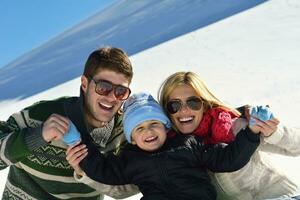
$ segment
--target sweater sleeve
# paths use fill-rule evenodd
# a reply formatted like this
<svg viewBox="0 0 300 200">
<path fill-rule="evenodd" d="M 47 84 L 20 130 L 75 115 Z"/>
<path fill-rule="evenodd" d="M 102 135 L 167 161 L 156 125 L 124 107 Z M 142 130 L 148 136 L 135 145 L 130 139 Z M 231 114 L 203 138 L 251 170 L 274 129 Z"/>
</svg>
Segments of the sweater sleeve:
<svg viewBox="0 0 300 200">
<path fill-rule="evenodd" d="M 123 158 L 121 154 L 117 156 L 111 153 L 104 155 L 100 152 L 92 142 L 86 142 L 86 143 L 88 150 L 88 154 L 79 164 L 82 169 L 86 174 L 89 177 L 94 180 L 105 184 L 114 185 L 120 185 L 129 184 L 130 182 L 127 178 L 124 172 L 125 172 L 125 165 L 127 162 L 124 156 Z"/>
<path fill-rule="evenodd" d="M 86 184 L 98 191 L 101 191 L 102 194 L 109 196 L 116 199 L 122 199 L 127 198 L 140 192 L 138 187 L 137 186 L 132 184 L 120 185 L 110 185 L 104 184 L 94 180 L 89 177 L 85 175 L 81 176 L 78 176 L 74 171 L 74 177 L 76 181 Z"/>
<path fill-rule="evenodd" d="M 21 111 L 21 112 L 13 114 L 6 122 L 2 121 L 0 128 L 0 140 L 1 150 L 0 159 L 2 164 L 0 165 L 2 169 L 10 165 L 12 165 L 22 160 L 26 156 L 30 154 L 33 150 L 40 146 L 47 144 L 43 139 L 41 133 L 41 126 L 33 126 L 35 125 L 30 126 L 25 120 L 25 111 Z"/>
<path fill-rule="evenodd" d="M 262 151 L 280 154 L 282 155 L 293 156 L 299 156 L 300 154 L 300 129 L 298 128 L 293 127 L 279 126 L 276 132 L 274 132 L 271 136 L 267 137 L 262 137 L 262 143 L 260 146 L 260 150 Z"/>
<path fill-rule="evenodd" d="M 214 172 L 228 172 L 235 171 L 241 168 L 246 165 L 257 148 L 259 144 L 260 139 L 259 135 L 253 134 L 249 128 L 247 128 L 239 132 L 235 140 L 227 145 L 216 145 L 204 147 L 201 145 L 197 145 L 196 156 L 198 160 L 199 165 L 209 169 Z"/>
</svg>

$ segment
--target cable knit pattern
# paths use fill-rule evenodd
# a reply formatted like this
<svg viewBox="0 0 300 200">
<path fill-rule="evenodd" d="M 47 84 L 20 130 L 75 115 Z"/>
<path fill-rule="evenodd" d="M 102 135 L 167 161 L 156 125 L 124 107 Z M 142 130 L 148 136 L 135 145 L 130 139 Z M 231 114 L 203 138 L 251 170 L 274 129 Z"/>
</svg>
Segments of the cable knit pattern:
<svg viewBox="0 0 300 200">
<path fill-rule="evenodd" d="M 195 130 L 194 134 L 200 137 L 204 138 L 204 140 L 205 144 L 209 144 L 228 143 L 233 141 L 235 137 L 234 136 L 231 129 L 233 121 L 237 116 L 237 115 L 232 112 L 224 110 L 223 108 L 212 108 L 204 113 L 203 117 L 198 128 Z"/>
</svg>

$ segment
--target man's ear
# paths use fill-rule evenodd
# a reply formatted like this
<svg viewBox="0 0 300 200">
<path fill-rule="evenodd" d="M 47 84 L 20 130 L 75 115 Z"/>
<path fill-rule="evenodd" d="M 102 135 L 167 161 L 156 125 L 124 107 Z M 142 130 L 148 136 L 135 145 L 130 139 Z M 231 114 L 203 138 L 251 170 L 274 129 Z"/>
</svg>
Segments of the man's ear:
<svg viewBox="0 0 300 200">
<path fill-rule="evenodd" d="M 81 78 L 81 88 L 84 92 L 85 93 L 86 93 L 88 85 L 88 78 L 84 75 L 82 75 Z"/>
</svg>

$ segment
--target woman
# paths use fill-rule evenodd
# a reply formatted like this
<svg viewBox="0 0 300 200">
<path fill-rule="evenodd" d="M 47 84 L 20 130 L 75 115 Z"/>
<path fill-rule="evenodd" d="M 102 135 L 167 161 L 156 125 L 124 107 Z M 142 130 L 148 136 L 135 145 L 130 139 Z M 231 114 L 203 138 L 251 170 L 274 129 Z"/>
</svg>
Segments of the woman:
<svg viewBox="0 0 300 200">
<path fill-rule="evenodd" d="M 231 138 L 231 134 L 236 134 L 239 130 L 247 125 L 247 121 L 241 118 L 235 119 L 239 115 L 238 111 L 223 103 L 216 97 L 210 91 L 198 75 L 192 72 L 177 72 L 167 78 L 160 88 L 158 98 L 162 106 L 174 125 L 174 129 L 179 133 L 184 134 L 195 134 L 206 139 L 208 143 L 215 143 L 230 142 Z M 291 180 L 290 180 L 264 157 L 260 152 L 271 152 L 284 155 L 295 156 L 300 155 L 300 130 L 278 126 L 279 122 L 275 117 L 265 122 L 256 119 L 257 128 L 262 134 L 261 143 L 258 150 L 256 151 L 247 165 L 238 171 L 230 173 L 217 173 L 211 176 L 214 184 L 218 192 L 218 198 L 223 200 L 226 199 L 248 200 L 257 199 L 265 199 L 279 197 L 290 197 L 287 199 L 300 199 L 300 197 L 293 197 L 297 190 L 297 185 Z M 218 136 L 218 129 L 213 130 L 209 129 L 207 133 L 206 124 L 215 125 L 214 121 L 219 119 L 223 111 L 227 112 L 227 122 L 222 124 L 233 126 L 234 127 Z M 201 100 L 201 104 L 191 100 L 195 97 Z M 217 112 L 216 116 L 212 115 L 220 108 L 222 112 Z M 211 139 L 212 135 L 215 138 Z"/>
</svg>

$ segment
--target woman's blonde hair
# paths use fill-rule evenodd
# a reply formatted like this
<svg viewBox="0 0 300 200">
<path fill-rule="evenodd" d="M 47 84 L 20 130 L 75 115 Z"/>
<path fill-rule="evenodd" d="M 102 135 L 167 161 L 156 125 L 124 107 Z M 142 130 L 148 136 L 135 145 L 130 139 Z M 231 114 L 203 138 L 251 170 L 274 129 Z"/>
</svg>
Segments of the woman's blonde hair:
<svg viewBox="0 0 300 200">
<path fill-rule="evenodd" d="M 166 114 L 170 117 L 167 111 L 166 110 L 166 106 L 169 100 L 169 95 L 173 92 L 175 88 L 181 85 L 187 85 L 193 88 L 197 95 L 199 97 L 202 99 L 204 107 L 204 111 L 208 110 L 209 109 L 217 107 L 221 107 L 226 110 L 231 111 L 238 115 L 240 115 L 240 113 L 235 109 L 219 100 L 207 87 L 204 82 L 200 77 L 200 76 L 193 72 L 176 72 L 168 77 L 162 84 L 159 89 L 158 94 L 158 99 Z"/>
</svg>

